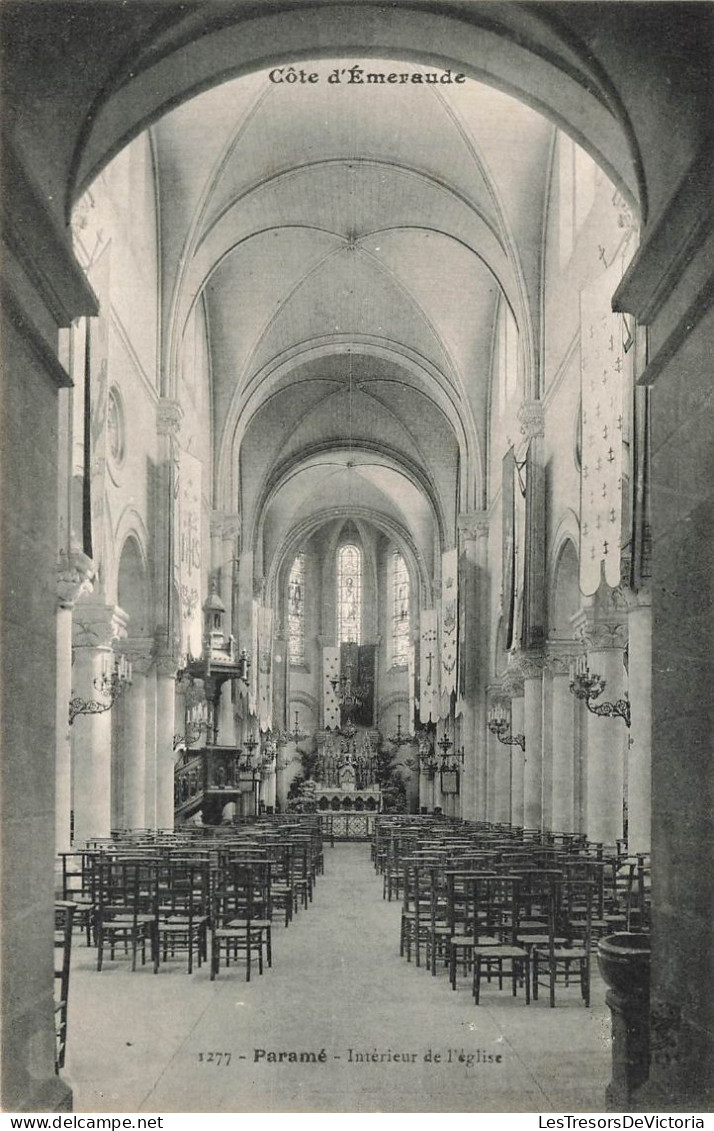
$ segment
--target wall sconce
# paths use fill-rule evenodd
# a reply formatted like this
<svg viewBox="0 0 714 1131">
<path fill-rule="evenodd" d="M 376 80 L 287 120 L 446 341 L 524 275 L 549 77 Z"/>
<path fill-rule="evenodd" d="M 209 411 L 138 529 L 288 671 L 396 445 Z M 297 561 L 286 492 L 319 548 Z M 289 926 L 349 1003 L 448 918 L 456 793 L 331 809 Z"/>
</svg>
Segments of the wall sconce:
<svg viewBox="0 0 714 1131">
<path fill-rule="evenodd" d="M 104 654 L 102 662 L 102 673 L 93 680 L 94 686 L 101 695 L 107 698 L 103 701 L 74 697 L 69 702 L 69 724 L 72 726 L 75 716 L 85 714 L 97 714 L 105 712 L 112 708 L 117 698 L 123 694 L 131 686 L 132 665 L 123 655 L 110 657 L 109 654 Z"/>
<path fill-rule="evenodd" d="M 504 702 L 498 702 L 493 704 L 489 712 L 488 728 L 497 738 L 500 742 L 506 745 L 518 745 L 525 754 L 525 735 L 521 734 L 512 735 L 511 730 L 510 712 L 507 712 Z"/>
<path fill-rule="evenodd" d="M 597 674 L 590 673 L 586 657 L 582 656 L 571 664 L 570 671 L 570 691 L 577 698 L 584 701 L 588 710 L 595 715 L 603 717 L 621 717 L 629 729 L 631 725 L 631 710 L 629 698 L 625 697 L 613 702 L 592 703 L 602 694 L 606 686 L 606 681 Z"/>
<path fill-rule="evenodd" d="M 248 671 L 250 664 L 246 649 L 242 649 L 238 662 L 238 678 L 248 686 L 249 681 L 248 676 Z"/>
<path fill-rule="evenodd" d="M 198 741 L 202 733 L 208 734 L 211 728 L 208 716 L 207 701 L 203 700 L 186 709 L 185 726 L 185 733 L 173 735 L 173 750 L 183 745 L 187 747 L 191 746 Z M 181 677 L 191 681 L 189 687 L 194 685 L 192 677 Z M 177 684 L 182 682 L 177 676 Z"/>
</svg>

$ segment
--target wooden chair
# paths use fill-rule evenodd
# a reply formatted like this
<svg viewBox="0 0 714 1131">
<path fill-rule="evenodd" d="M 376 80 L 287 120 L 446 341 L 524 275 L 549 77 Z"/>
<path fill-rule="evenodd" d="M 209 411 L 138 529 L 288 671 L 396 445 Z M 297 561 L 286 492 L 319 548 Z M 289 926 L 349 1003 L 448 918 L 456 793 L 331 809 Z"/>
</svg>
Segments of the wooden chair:
<svg viewBox="0 0 714 1131">
<path fill-rule="evenodd" d="M 157 923 L 157 941 L 162 959 L 164 963 L 178 951 L 187 953 L 187 973 L 192 974 L 194 954 L 199 968 L 207 955 L 207 938 L 209 899 L 209 867 L 206 860 L 171 858 L 159 866 L 159 899 Z"/>
<path fill-rule="evenodd" d="M 146 964 L 146 944 L 149 943 L 154 973 L 159 971 L 158 923 L 158 865 L 156 860 L 128 859 L 104 856 L 100 859 L 98 871 L 96 917 L 97 971 L 102 969 L 105 949 L 109 948 L 109 957 L 113 962 L 120 947 L 125 955 L 131 953 L 132 972 L 136 971 L 137 955 L 141 953 L 142 965 Z"/>
<path fill-rule="evenodd" d="M 432 880 L 430 866 L 420 859 L 411 860 L 407 859 L 403 865 L 404 870 L 401 920 L 400 925 L 400 956 L 406 956 L 409 963 L 414 952 L 416 966 L 420 966 L 422 949 L 427 947 L 431 925 Z"/>
<path fill-rule="evenodd" d="M 504 976 L 510 977 L 513 997 L 517 996 L 517 988 L 520 981 L 525 985 L 525 1003 L 530 1005 L 530 979 L 531 957 L 528 949 L 518 944 L 519 900 L 519 879 L 510 875 L 477 876 L 470 881 L 473 885 L 472 897 L 475 908 L 475 929 L 478 933 L 479 940 L 473 949 L 473 976 L 472 991 L 476 1004 L 480 1003 L 482 975 L 486 975 L 489 985 L 495 975 L 498 981 L 498 988 L 502 991 Z M 484 944 L 481 937 L 485 935 L 488 941 Z"/>
<path fill-rule="evenodd" d="M 94 926 L 98 853 L 91 851 L 73 851 L 60 853 L 62 868 L 62 902 L 70 902 L 75 906 L 74 925 L 80 927 L 85 933 L 87 945 L 91 945 Z"/>
<path fill-rule="evenodd" d="M 221 954 L 223 950 L 226 967 L 243 956 L 246 964 L 246 981 L 250 981 L 254 960 L 257 959 L 259 975 L 264 973 L 264 957 L 268 967 L 272 967 L 272 924 L 271 920 L 270 863 L 264 860 L 243 860 L 228 864 L 217 878 L 213 893 L 211 916 L 212 933 L 211 948 L 211 980 L 215 979 L 219 971 Z"/>
<path fill-rule="evenodd" d="M 313 898 L 313 884 L 314 880 L 311 847 L 310 839 L 302 838 L 293 838 L 293 884 L 296 895 L 295 906 L 296 911 L 300 906 L 306 910 Z"/>
<path fill-rule="evenodd" d="M 478 946 L 494 945 L 500 941 L 500 936 L 488 934 L 488 926 L 478 908 L 475 898 L 477 886 L 473 881 L 477 879 L 485 881 L 491 875 L 494 879 L 496 874 L 469 869 L 465 870 L 457 869 L 447 869 L 445 874 L 447 895 L 447 922 L 449 929 L 447 937 L 447 953 L 450 981 L 453 991 L 457 988 L 457 972 L 460 958 L 464 976 L 472 971 L 474 950 Z"/>
<path fill-rule="evenodd" d="M 69 901 L 56 901 L 55 906 L 55 928 L 54 935 L 55 957 L 55 1032 L 56 1036 L 55 1067 L 56 1074 L 64 1065 L 66 1052 L 71 953 L 73 922 L 76 911 L 76 905 Z"/>
<path fill-rule="evenodd" d="M 592 914 L 597 894 L 597 884 L 592 879 L 554 880 L 551 885 L 548 913 L 548 944 L 535 946 L 532 953 L 533 997 L 538 1000 L 539 985 L 548 985 L 550 1006 L 555 1007 L 557 984 L 566 987 L 578 983 L 586 1008 L 590 1003 L 591 935 Z"/>
<path fill-rule="evenodd" d="M 273 909 L 282 909 L 284 914 L 284 922 L 286 927 L 291 923 L 293 916 L 298 911 L 298 894 L 294 881 L 294 847 L 290 841 L 272 845 L 269 855 L 271 862 L 271 896 Z"/>
</svg>

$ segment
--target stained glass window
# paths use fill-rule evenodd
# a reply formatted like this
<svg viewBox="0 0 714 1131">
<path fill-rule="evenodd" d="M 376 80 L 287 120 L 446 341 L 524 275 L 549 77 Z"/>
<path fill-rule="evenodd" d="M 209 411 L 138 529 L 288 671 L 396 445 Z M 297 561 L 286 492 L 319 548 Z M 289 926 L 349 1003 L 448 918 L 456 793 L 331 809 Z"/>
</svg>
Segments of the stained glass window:
<svg viewBox="0 0 714 1131">
<path fill-rule="evenodd" d="M 303 664 L 305 659 L 304 649 L 305 633 L 304 610 L 304 553 L 298 553 L 294 561 L 289 576 L 287 601 L 288 639 L 289 659 L 292 664 Z"/>
<path fill-rule="evenodd" d="M 410 634 L 410 613 L 409 608 L 410 586 L 408 572 L 402 555 L 395 551 L 392 560 L 392 650 L 391 661 L 393 666 L 406 666 L 408 662 L 408 654 Z"/>
<path fill-rule="evenodd" d="M 340 548 L 338 556 L 338 643 L 361 643 L 362 567 L 362 555 L 358 547 L 348 543 Z"/>
</svg>

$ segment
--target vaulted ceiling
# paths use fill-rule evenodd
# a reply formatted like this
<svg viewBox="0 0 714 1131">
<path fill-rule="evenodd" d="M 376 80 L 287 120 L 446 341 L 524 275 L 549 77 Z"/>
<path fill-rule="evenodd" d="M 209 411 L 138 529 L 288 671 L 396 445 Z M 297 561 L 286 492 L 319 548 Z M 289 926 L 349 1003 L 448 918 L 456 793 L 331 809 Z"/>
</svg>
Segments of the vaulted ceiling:
<svg viewBox="0 0 714 1131">
<path fill-rule="evenodd" d="M 537 347 L 543 215 L 554 127 L 534 110 L 479 82 L 416 84 L 413 64 L 370 60 L 369 71 L 408 74 L 410 81 L 394 85 L 327 83 L 327 76 L 346 61 L 322 59 L 299 66 L 320 76 L 315 84 L 274 84 L 266 70 L 223 84 L 176 108 L 152 127 L 160 194 L 164 339 L 168 371 L 176 369 L 186 322 L 196 301 L 204 302 L 210 341 L 215 491 L 229 495 L 242 514 L 244 536 L 268 565 L 297 524 L 337 506 L 366 508 L 407 531 L 428 568 L 455 539 L 457 510 L 482 505 L 495 320 L 504 298 L 516 316 L 526 365 Z"/>
</svg>

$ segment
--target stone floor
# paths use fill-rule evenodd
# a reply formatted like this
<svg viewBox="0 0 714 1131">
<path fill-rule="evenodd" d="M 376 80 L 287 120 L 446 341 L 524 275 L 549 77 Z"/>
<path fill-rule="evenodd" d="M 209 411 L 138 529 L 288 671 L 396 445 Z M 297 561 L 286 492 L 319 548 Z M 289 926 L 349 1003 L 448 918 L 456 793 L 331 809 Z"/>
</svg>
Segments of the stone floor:
<svg viewBox="0 0 714 1131">
<path fill-rule="evenodd" d="M 93 955 L 76 936 L 70 995 L 69 1043 L 65 1075 L 74 1088 L 75 1112 L 351 1112 L 602 1112 L 610 1065 L 609 1016 L 599 975 L 594 974 L 593 1005 L 586 1010 L 575 987 L 560 991 L 555 1010 L 542 999 L 526 1008 L 523 996 L 487 987 L 477 1008 L 465 978 L 454 994 L 444 971 L 434 977 L 398 956 L 399 904 L 383 902 L 381 878 L 374 875 L 367 844 L 345 844 L 326 849 L 325 874 L 317 884 L 314 903 L 287 928 L 275 923 L 272 969 L 246 983 L 243 966 L 223 968 L 213 984 L 206 966 L 188 977 L 181 959 L 165 964 L 155 976 L 148 965 L 132 974 L 123 958 L 96 972 Z M 325 1052 L 325 1062 L 294 1063 L 255 1056 L 257 1052 Z M 360 1061 L 356 1055 L 377 1052 L 381 1059 Z"/>
</svg>

